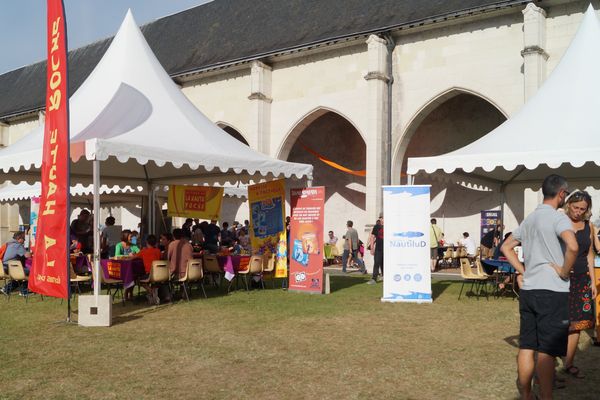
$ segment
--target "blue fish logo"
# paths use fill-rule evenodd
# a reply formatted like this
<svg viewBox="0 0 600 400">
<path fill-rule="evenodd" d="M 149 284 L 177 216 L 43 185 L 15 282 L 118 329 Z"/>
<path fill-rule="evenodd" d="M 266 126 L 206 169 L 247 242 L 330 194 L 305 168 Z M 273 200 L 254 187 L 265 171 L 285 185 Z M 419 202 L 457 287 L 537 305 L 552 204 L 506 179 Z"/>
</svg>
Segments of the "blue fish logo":
<svg viewBox="0 0 600 400">
<path fill-rule="evenodd" d="M 424 236 L 424 233 L 415 231 L 408 231 L 406 232 L 398 232 L 393 234 L 393 236 L 398 237 L 412 238 Z"/>
</svg>

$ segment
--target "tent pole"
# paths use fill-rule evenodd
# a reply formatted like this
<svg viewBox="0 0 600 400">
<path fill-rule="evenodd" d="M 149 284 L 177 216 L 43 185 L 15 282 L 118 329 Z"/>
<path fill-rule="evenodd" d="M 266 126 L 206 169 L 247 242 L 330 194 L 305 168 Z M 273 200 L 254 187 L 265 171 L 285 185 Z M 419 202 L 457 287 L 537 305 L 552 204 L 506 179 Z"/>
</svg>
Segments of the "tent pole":
<svg viewBox="0 0 600 400">
<path fill-rule="evenodd" d="M 505 217 L 504 213 L 505 209 L 505 199 L 506 201 L 505 195 L 505 191 L 506 185 L 503 183 L 500 188 L 500 199 L 501 205 L 500 203 L 501 219 L 503 225 L 504 223 Z"/>
<path fill-rule="evenodd" d="M 94 209 L 93 218 L 94 249 L 93 254 L 93 266 L 95 273 L 96 279 L 94 279 L 94 294 L 96 307 L 98 303 L 100 292 L 100 232 L 99 228 L 100 222 L 100 217 L 99 213 L 100 209 L 100 200 L 99 196 L 100 180 L 100 160 L 93 160 L 93 205 Z"/>
<path fill-rule="evenodd" d="M 148 208 L 147 221 L 148 225 L 147 232 L 149 234 L 155 234 L 155 217 L 154 219 L 155 214 L 154 207 L 155 207 L 154 202 L 154 191 L 153 184 L 149 183 L 148 186 Z"/>
</svg>

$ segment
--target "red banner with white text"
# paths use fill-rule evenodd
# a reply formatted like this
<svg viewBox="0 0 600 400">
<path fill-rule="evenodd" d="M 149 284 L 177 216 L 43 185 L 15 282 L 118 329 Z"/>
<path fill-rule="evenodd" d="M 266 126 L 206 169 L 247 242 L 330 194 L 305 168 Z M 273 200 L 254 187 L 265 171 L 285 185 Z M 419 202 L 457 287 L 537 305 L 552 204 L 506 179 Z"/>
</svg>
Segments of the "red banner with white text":
<svg viewBox="0 0 600 400">
<path fill-rule="evenodd" d="M 41 174 L 42 191 L 41 195 L 36 238 L 37 242 L 29 278 L 29 289 L 40 294 L 54 297 L 67 298 L 69 281 L 68 270 L 68 236 L 69 166 L 69 124 L 67 78 L 67 42 L 63 0 L 47 0 L 47 55 L 46 113 Z"/>
</svg>

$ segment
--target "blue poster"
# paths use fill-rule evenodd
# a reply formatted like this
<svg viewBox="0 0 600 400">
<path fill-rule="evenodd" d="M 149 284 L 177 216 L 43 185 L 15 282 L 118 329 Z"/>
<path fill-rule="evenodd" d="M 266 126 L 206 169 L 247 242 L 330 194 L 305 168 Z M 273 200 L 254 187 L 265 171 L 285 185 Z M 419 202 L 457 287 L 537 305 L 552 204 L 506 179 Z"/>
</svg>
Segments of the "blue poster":
<svg viewBox="0 0 600 400">
<path fill-rule="evenodd" d="M 257 238 L 263 238 L 276 235 L 284 230 L 282 216 L 282 204 L 280 196 L 251 203 L 251 208 L 254 236 Z"/>
</svg>

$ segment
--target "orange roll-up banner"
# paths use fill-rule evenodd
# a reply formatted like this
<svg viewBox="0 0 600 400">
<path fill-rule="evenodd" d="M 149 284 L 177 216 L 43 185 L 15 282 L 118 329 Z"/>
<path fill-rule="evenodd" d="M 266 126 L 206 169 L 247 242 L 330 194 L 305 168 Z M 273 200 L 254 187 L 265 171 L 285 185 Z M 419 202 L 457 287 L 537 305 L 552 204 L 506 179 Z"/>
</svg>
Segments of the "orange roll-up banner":
<svg viewBox="0 0 600 400">
<path fill-rule="evenodd" d="M 301 291 L 315 293 L 323 293 L 323 256 L 322 251 L 324 243 L 324 215 L 325 187 L 310 187 L 306 188 L 291 189 L 291 218 L 290 241 L 290 266 L 289 289 L 293 291 Z"/>
<path fill-rule="evenodd" d="M 67 64 L 67 48 L 66 27 L 63 2 L 59 0 L 47 0 L 47 55 L 46 113 L 41 174 L 42 189 L 36 237 L 37 243 L 30 272 L 28 285 L 30 290 L 47 296 L 67 298 L 69 280 L 68 276 L 69 248 L 68 238 L 69 180 L 69 126 Z"/>
</svg>

